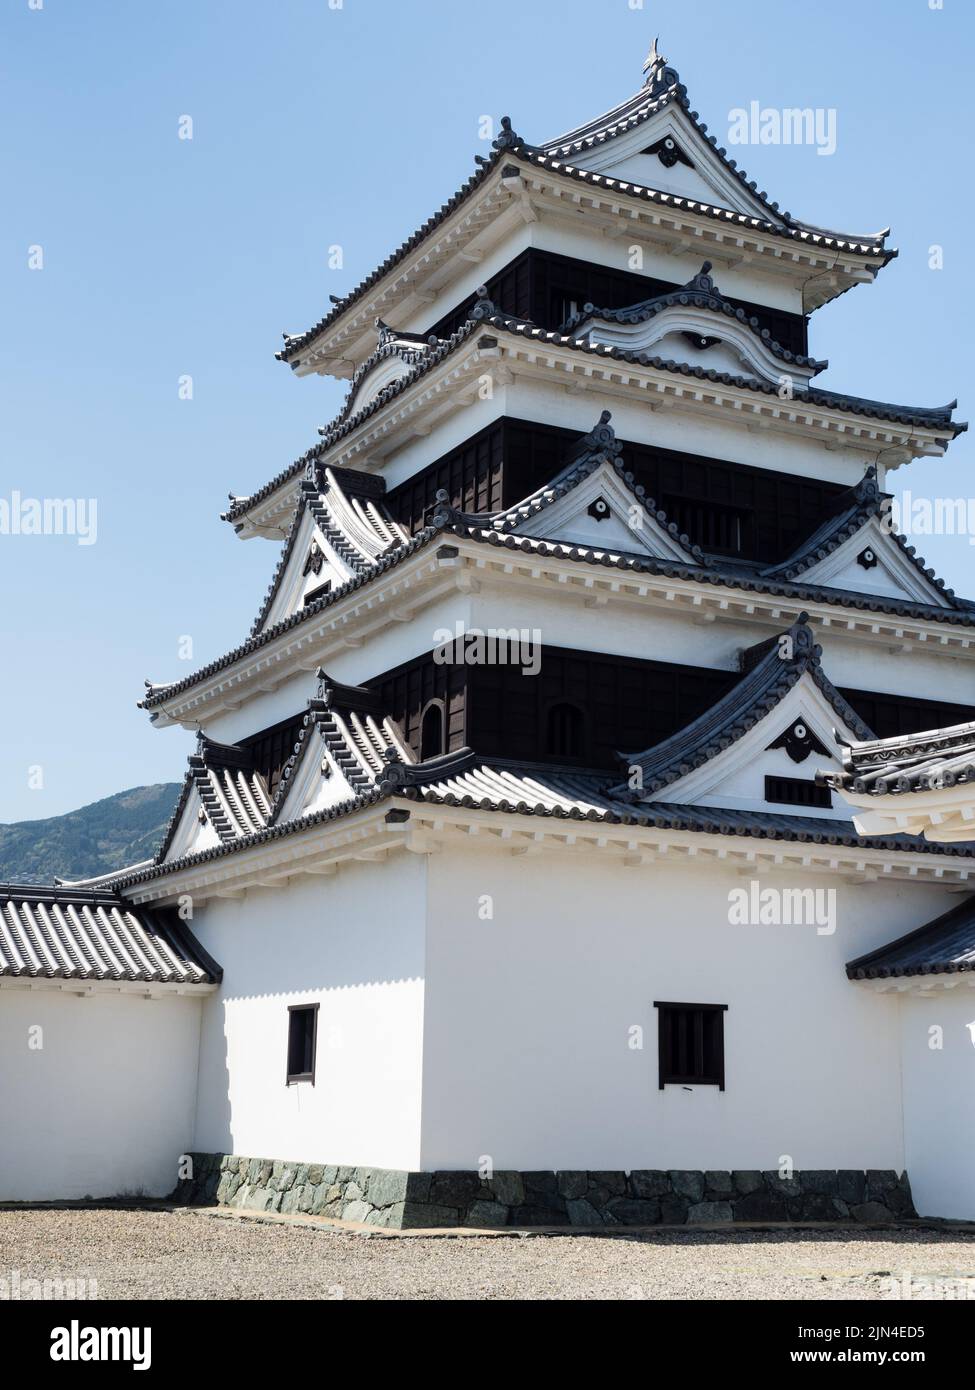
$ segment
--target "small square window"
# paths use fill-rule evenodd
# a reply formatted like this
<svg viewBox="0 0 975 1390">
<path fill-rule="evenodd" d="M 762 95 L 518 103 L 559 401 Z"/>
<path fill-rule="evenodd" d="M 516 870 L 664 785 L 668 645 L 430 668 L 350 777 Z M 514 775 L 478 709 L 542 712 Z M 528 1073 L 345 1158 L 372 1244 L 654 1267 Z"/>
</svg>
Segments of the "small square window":
<svg viewBox="0 0 975 1390">
<path fill-rule="evenodd" d="M 300 1082 L 310 1082 L 314 1085 L 317 1036 L 317 1020 L 319 1004 L 289 1006 L 288 1050 L 287 1055 L 287 1074 L 286 1081 L 288 1085 Z"/>
<path fill-rule="evenodd" d="M 727 1005 L 670 1003 L 655 1001 L 654 1007 L 658 1010 L 659 1089 L 668 1084 L 699 1085 L 716 1085 L 723 1091 L 725 1087 L 723 1024 Z"/>
</svg>

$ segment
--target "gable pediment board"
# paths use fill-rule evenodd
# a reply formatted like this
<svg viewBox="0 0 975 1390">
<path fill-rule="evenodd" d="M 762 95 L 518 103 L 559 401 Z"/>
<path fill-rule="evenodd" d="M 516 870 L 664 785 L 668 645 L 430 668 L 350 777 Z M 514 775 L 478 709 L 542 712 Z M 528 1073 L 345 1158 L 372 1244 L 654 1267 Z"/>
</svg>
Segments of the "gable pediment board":
<svg viewBox="0 0 975 1390">
<path fill-rule="evenodd" d="M 621 447 L 611 424 L 611 412 L 604 409 L 594 429 L 577 441 L 571 460 L 555 478 L 512 507 L 498 513 L 468 514 L 451 507 L 447 492 L 440 490 L 432 524 L 474 527 L 500 535 L 519 535 L 588 548 L 598 554 L 636 554 L 708 568 L 711 562 L 651 499 L 620 460 Z"/>
<path fill-rule="evenodd" d="M 850 731 L 808 672 L 781 698 L 780 703 L 728 748 L 713 755 L 706 763 L 647 799 L 655 801 L 733 809 L 756 809 L 795 813 L 796 807 L 765 800 L 765 778 L 796 779 L 816 785 L 816 772 L 823 766 L 825 758 L 812 756 L 813 747 L 834 748 L 833 730 Z M 803 817 L 850 820 L 852 813 L 839 797 L 831 807 L 802 806 Z M 785 750 L 796 731 L 811 750 L 802 763 L 797 764 Z M 833 763 L 838 769 L 839 759 L 834 757 Z"/>
<path fill-rule="evenodd" d="M 372 790 L 383 776 L 390 757 L 399 763 L 413 763 L 413 756 L 395 725 L 377 710 L 374 692 L 335 685 L 321 669 L 319 693 L 309 704 L 294 752 L 283 770 L 279 790 L 267 824 L 281 824 L 350 803 Z"/>
<path fill-rule="evenodd" d="M 299 496 L 293 530 L 287 542 L 261 611 L 251 630 L 252 635 L 256 635 L 299 611 L 304 605 L 304 595 L 329 582 L 336 588 L 350 580 L 356 572 L 349 563 L 332 548 L 323 534 L 304 498 Z"/>
<path fill-rule="evenodd" d="M 409 533 L 392 519 L 375 497 L 348 496 L 334 470 L 309 468 L 299 487 L 291 528 L 262 608 L 251 632 L 252 637 L 294 615 L 304 607 L 310 594 L 321 591 L 327 582 L 335 589 L 367 573 L 376 560 L 389 551 L 409 540 Z"/>
<path fill-rule="evenodd" d="M 632 127 L 587 148 L 577 149 L 571 144 L 549 144 L 542 147 L 545 153 L 591 172 L 730 210 L 750 218 L 770 221 L 781 228 L 787 225 L 729 169 L 697 125 L 678 104 L 670 103 L 651 112 Z"/>
<path fill-rule="evenodd" d="M 877 518 L 869 518 L 855 533 L 823 559 L 803 571 L 803 581 L 851 592 L 906 599 L 948 609 L 954 607 L 952 592 L 925 572 L 922 561 L 916 561 Z"/>
<path fill-rule="evenodd" d="M 716 805 L 729 807 L 781 809 L 781 804 L 765 802 L 764 776 L 795 778 L 798 764 L 805 763 L 815 749 L 833 747 L 833 726 L 849 731 L 854 738 L 870 737 L 870 732 L 822 671 L 821 654 L 805 613 L 787 632 L 744 653 L 742 678 L 721 700 L 676 734 L 641 753 L 619 755 L 628 768 L 627 779 L 614 790 L 636 801 Z M 807 807 L 803 814 L 834 816 L 833 809 Z M 812 762 L 807 780 L 813 783 L 816 764 Z"/>
<path fill-rule="evenodd" d="M 264 827 L 270 810 L 270 804 L 262 777 L 252 770 L 250 755 L 240 747 L 215 744 L 200 734 L 196 751 L 188 760 L 188 769 L 180 796 L 155 862 L 162 863 L 244 837 Z"/>
<path fill-rule="evenodd" d="M 805 387 L 814 376 L 829 364 L 781 347 L 757 319 L 724 298 L 711 276 L 712 264 L 708 260 L 689 282 L 678 289 L 620 309 L 601 308 L 588 304 L 561 327 L 563 332 L 582 342 L 621 349 L 631 353 L 652 353 L 657 357 L 731 374 L 745 372 L 779 386 L 784 379 Z"/>
<path fill-rule="evenodd" d="M 792 219 L 754 183 L 716 141 L 690 105 L 687 90 L 675 68 L 659 53 L 655 39 L 644 64 L 644 82 L 639 91 L 608 113 L 540 147 L 547 154 L 568 160 L 591 172 L 632 181 L 679 195 L 717 204 L 752 218 L 768 221 L 783 229 Z"/>
<path fill-rule="evenodd" d="M 836 512 L 789 559 L 762 571 L 763 577 L 810 584 L 892 599 L 903 599 L 947 609 L 964 607 L 950 588 L 928 568 L 905 538 L 891 526 L 890 497 L 880 491 L 874 466 L 869 468 L 861 481 L 850 493 L 847 505 Z"/>
<path fill-rule="evenodd" d="M 193 774 L 188 772 L 185 777 L 183 786 L 177 806 L 159 851 L 154 862 L 159 864 L 173 861 L 187 855 L 219 845 L 222 840 L 207 816 Z"/>
</svg>

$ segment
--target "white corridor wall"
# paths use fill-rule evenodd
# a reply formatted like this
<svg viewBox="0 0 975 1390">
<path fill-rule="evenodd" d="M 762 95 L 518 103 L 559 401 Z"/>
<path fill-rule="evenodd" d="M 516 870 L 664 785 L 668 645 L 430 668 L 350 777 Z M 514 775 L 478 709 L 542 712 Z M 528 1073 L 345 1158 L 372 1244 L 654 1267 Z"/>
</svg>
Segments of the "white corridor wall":
<svg viewBox="0 0 975 1390">
<path fill-rule="evenodd" d="M 166 1196 L 177 1186 L 177 1159 L 192 1143 L 200 1027 L 200 998 L 167 994 L 150 1000 L 135 993 L 95 992 L 86 998 L 55 989 L 0 988 L 0 1200 L 22 1201 L 135 1195 Z"/>
<path fill-rule="evenodd" d="M 972 976 L 958 975 L 954 989 L 943 989 L 936 977 L 930 995 L 906 994 L 900 997 L 905 1146 L 906 1160 L 917 1210 L 920 1215 L 975 1220 L 975 1001 L 975 990 L 968 984 Z"/>
</svg>

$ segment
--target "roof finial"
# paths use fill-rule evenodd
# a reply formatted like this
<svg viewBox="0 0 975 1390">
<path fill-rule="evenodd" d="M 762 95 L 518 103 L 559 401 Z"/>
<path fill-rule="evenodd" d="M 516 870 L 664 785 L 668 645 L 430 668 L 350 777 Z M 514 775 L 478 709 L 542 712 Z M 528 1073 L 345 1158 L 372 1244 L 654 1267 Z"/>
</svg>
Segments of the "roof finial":
<svg viewBox="0 0 975 1390">
<path fill-rule="evenodd" d="M 524 143 L 521 137 L 513 130 L 510 116 L 502 116 L 501 121 L 501 130 L 496 139 L 491 143 L 496 151 L 510 150 L 520 148 Z"/>
<path fill-rule="evenodd" d="M 664 60 L 658 49 L 659 35 L 654 37 L 649 51 L 643 65 L 643 70 L 649 82 L 650 75 L 655 67 Z"/>
<path fill-rule="evenodd" d="M 469 310 L 467 316 L 468 320 L 480 320 L 490 318 L 498 314 L 498 309 L 489 297 L 487 287 L 482 285 L 477 287 L 475 304 Z"/>
<path fill-rule="evenodd" d="M 616 437 L 615 432 L 610 422 L 612 417 L 610 410 L 603 410 L 595 426 L 587 433 L 579 438 L 571 448 L 567 458 L 572 461 L 592 455 L 606 456 L 614 459 L 618 457 L 622 450 L 622 445 Z"/>
</svg>

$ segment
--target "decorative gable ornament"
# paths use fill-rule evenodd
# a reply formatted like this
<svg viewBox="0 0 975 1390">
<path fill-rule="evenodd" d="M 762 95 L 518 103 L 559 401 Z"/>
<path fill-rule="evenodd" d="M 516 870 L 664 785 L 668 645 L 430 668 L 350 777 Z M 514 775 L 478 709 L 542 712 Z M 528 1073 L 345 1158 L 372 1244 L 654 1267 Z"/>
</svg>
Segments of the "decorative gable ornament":
<svg viewBox="0 0 975 1390">
<path fill-rule="evenodd" d="M 672 168 L 677 162 L 681 162 L 691 168 L 695 167 L 691 160 L 672 136 L 665 136 L 645 148 L 642 153 L 648 155 L 656 155 L 665 168 Z"/>
<path fill-rule="evenodd" d="M 324 555 L 317 541 L 313 539 L 302 572 L 303 578 L 312 572 L 315 576 L 319 575 L 324 565 Z"/>
<path fill-rule="evenodd" d="M 446 490 L 439 490 L 431 525 L 444 528 L 472 529 L 497 535 L 521 535 L 564 545 L 570 553 L 649 556 L 709 569 L 710 560 L 646 493 L 620 461 L 621 446 L 610 423 L 612 413 L 604 410 L 592 431 L 581 437 L 570 453 L 570 462 L 553 480 L 506 511 L 497 513 L 464 513 L 453 507 Z"/>
<path fill-rule="evenodd" d="M 796 721 L 775 740 L 767 745 L 767 750 L 784 749 L 793 762 L 800 764 L 814 752 L 829 756 L 828 749 L 804 721 Z"/>
<path fill-rule="evenodd" d="M 649 354 L 673 365 L 679 362 L 697 366 L 697 354 L 708 352 L 708 368 L 735 374 L 743 373 L 778 387 L 786 374 L 793 385 L 802 388 L 829 364 L 782 347 L 756 317 L 723 296 L 713 281 L 711 261 L 704 261 L 700 271 L 682 287 L 619 309 L 600 308 L 589 303 L 561 327 L 565 334 L 593 346 L 601 345 L 637 355 Z"/>
</svg>

